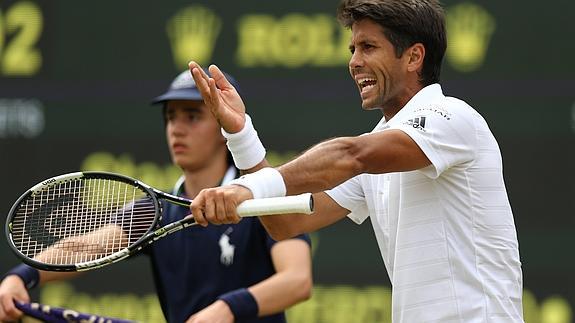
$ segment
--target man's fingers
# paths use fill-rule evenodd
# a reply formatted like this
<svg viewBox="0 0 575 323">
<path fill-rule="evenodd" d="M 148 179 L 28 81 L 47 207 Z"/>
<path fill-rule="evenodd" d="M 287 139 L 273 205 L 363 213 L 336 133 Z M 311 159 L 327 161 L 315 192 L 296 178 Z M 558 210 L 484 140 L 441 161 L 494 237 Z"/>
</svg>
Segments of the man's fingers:
<svg viewBox="0 0 575 323">
<path fill-rule="evenodd" d="M 191 61 L 187 64 L 191 72 L 192 71 L 195 69 L 197 69 L 198 75 L 202 77 L 206 82 L 209 77 L 205 72 L 200 65 L 194 61 Z"/>
<path fill-rule="evenodd" d="M 232 201 L 230 201 L 224 205 L 225 209 L 223 212 L 226 214 L 232 214 L 237 213 L 237 204 Z"/>
<path fill-rule="evenodd" d="M 222 223 L 230 223 L 227 219 L 226 208 L 225 209 L 226 202 L 224 199 L 223 194 L 219 194 L 214 198 L 218 201 L 217 202 L 215 206 L 215 209 L 217 220 Z"/>
<path fill-rule="evenodd" d="M 199 90 L 205 103 L 216 117 L 219 115 L 220 101 L 220 90 L 216 84 L 215 80 L 207 75 L 203 69 L 198 64 L 193 61 L 192 60 L 189 64 L 190 71 Z"/>
<path fill-rule="evenodd" d="M 211 79 L 201 67 L 201 66 L 193 61 L 190 61 L 189 66 L 190 72 L 195 82 L 197 87 L 200 91 L 204 100 L 211 98 L 206 95 L 210 94 L 210 81 Z M 213 97 L 210 99 L 214 99 Z"/>
<path fill-rule="evenodd" d="M 193 67 L 195 68 L 190 68 L 190 71 L 195 83 L 196 83 L 196 87 L 199 89 L 202 96 L 204 99 L 206 94 L 209 94 L 209 86 L 208 82 L 209 78 L 205 79 L 202 74 L 203 70 L 201 68 Z"/>
<path fill-rule="evenodd" d="M 202 210 L 193 210 L 189 216 L 191 216 L 193 217 L 195 222 L 203 227 L 206 227 L 209 223 L 205 218 Z"/>
<path fill-rule="evenodd" d="M 208 69 L 218 88 L 223 89 L 233 89 L 233 87 L 229 81 L 226 78 L 223 72 L 217 66 L 212 64 L 213 65 L 210 65 Z"/>
<path fill-rule="evenodd" d="M 203 79 L 207 82 L 210 78 L 210 76 L 205 72 L 203 68 L 200 68 L 202 67 L 198 65 L 200 64 L 196 64 L 197 66 L 197 70 L 198 68 L 199 73 Z"/>
<path fill-rule="evenodd" d="M 236 223 L 238 222 L 235 218 L 233 213 L 226 213 L 226 208 L 225 206 L 227 203 L 222 192 L 215 190 L 211 190 L 210 194 L 206 194 L 204 215 L 209 222 L 217 225 L 222 224 Z"/>
<path fill-rule="evenodd" d="M 217 222 L 217 216 L 215 210 L 215 206 L 214 202 L 212 198 L 207 197 L 205 200 L 204 207 L 204 215 L 206 219 L 209 223 L 219 224 L 219 222 Z"/>
<path fill-rule="evenodd" d="M 195 222 L 204 227 L 208 226 L 208 222 L 206 219 L 204 215 L 203 208 L 203 203 L 202 203 L 200 195 L 198 195 L 193 201 L 191 205 L 190 204 L 190 209 Z"/>
<path fill-rule="evenodd" d="M 210 107 L 219 107 L 218 102 L 219 104 L 219 97 L 220 99 L 219 92 L 220 91 L 217 87 L 214 79 L 209 79 L 208 83 L 209 87 L 210 95 L 211 99 L 211 103 Z M 213 111 L 216 112 L 218 111 Z"/>
<path fill-rule="evenodd" d="M 191 60 L 188 65 L 193 77 L 196 82 L 200 81 L 200 77 L 206 82 L 200 82 L 202 85 L 207 84 L 211 87 L 211 79 L 215 80 L 215 87 L 222 89 L 234 88 L 231 84 L 226 78 L 224 74 L 216 65 L 212 65 L 209 67 L 210 75 L 209 75 L 203 70 L 199 64 Z"/>
<path fill-rule="evenodd" d="M 195 67 L 190 69 L 190 71 L 195 82 L 197 86 L 200 90 L 204 90 L 207 89 L 210 77 L 206 75 L 202 68 L 196 67 Z"/>
<path fill-rule="evenodd" d="M 240 222 L 241 218 L 237 213 L 237 203 L 234 198 L 235 194 L 229 189 L 220 188 L 203 189 L 193 201 L 190 207 L 193 216 L 196 222 L 202 226 L 206 226 L 210 223 L 219 225 L 222 224 L 236 223 Z"/>
</svg>

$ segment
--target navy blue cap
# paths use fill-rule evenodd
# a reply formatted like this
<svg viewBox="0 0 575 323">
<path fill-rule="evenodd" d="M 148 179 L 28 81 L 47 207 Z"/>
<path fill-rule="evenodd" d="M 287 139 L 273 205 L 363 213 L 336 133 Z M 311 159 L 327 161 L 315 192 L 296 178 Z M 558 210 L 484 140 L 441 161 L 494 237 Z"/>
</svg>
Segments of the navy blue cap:
<svg viewBox="0 0 575 323">
<path fill-rule="evenodd" d="M 194 80 L 189 70 L 185 70 L 174 79 L 166 92 L 152 100 L 152 104 L 162 103 L 169 100 L 203 100 Z M 223 72 L 227 79 L 234 87 L 240 93 L 239 86 L 235 79 L 228 74 Z M 202 69 L 209 75 L 211 76 L 208 70 L 206 68 Z"/>
</svg>

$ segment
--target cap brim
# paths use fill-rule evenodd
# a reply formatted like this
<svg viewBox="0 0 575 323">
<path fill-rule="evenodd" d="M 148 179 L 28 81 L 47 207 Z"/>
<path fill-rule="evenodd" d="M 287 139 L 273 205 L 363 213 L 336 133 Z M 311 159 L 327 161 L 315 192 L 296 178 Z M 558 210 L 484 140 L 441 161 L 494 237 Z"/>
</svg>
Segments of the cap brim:
<svg viewBox="0 0 575 323">
<path fill-rule="evenodd" d="M 183 89 L 171 90 L 153 99 L 151 103 L 154 104 L 161 103 L 170 100 L 203 100 L 202 96 L 196 88 L 191 89 L 189 88 L 185 88 Z"/>
</svg>

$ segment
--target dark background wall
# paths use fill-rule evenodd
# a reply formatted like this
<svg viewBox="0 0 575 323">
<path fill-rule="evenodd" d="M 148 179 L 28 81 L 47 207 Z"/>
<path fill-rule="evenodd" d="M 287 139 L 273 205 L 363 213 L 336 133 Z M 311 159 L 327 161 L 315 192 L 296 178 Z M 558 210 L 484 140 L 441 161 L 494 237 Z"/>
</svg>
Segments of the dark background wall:
<svg viewBox="0 0 575 323">
<path fill-rule="evenodd" d="M 172 78 L 193 58 L 204 64 L 214 62 L 239 79 L 248 109 L 274 160 L 281 161 L 323 139 L 371 131 L 381 114 L 361 111 L 358 93 L 347 71 L 349 34 L 334 19 L 337 1 L 188 1 L 148 2 L 131 0 L 96 2 L 61 0 L 47 1 L 3 0 L 0 4 L 0 211 L 6 214 L 18 196 L 37 182 L 52 176 L 81 169 L 111 170 L 135 177 L 166 190 L 178 173 L 170 164 L 159 109 L 149 106 L 150 99 L 165 89 Z M 526 321 L 531 322 L 551 322 L 551 316 L 570 323 L 575 302 L 574 263 L 570 250 L 575 243 L 574 188 L 575 88 L 574 37 L 575 2 L 565 0 L 537 1 L 450 1 L 446 1 L 449 47 L 444 64 L 442 83 L 445 93 L 467 100 L 487 119 L 500 144 L 503 155 L 506 182 L 518 230 L 524 274 Z M 292 321 L 315 322 L 345 320 L 345 306 L 364 308 L 365 316 L 354 316 L 354 321 L 387 321 L 388 282 L 369 222 L 359 226 L 344 221 L 315 234 L 314 274 L 317 287 L 313 300 L 292 310 Z M 53 303 L 73 287 L 77 307 L 134 297 L 141 308 L 144 297 L 153 291 L 151 284 L 135 284 L 134 275 L 149 281 L 146 259 L 138 259 L 91 274 L 71 285 L 58 285 L 34 296 Z M 18 263 L 4 242 L 0 244 L 0 272 Z"/>
</svg>

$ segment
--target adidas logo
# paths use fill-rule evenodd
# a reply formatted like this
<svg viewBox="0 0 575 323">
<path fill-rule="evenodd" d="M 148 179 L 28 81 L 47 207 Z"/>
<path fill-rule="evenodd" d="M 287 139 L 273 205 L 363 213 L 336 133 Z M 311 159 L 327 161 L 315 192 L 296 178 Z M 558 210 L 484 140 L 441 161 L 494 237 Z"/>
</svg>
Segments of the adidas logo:
<svg viewBox="0 0 575 323">
<path fill-rule="evenodd" d="M 426 117 L 417 117 L 408 120 L 403 123 L 419 130 L 425 131 L 424 129 L 425 127 Z"/>
</svg>

